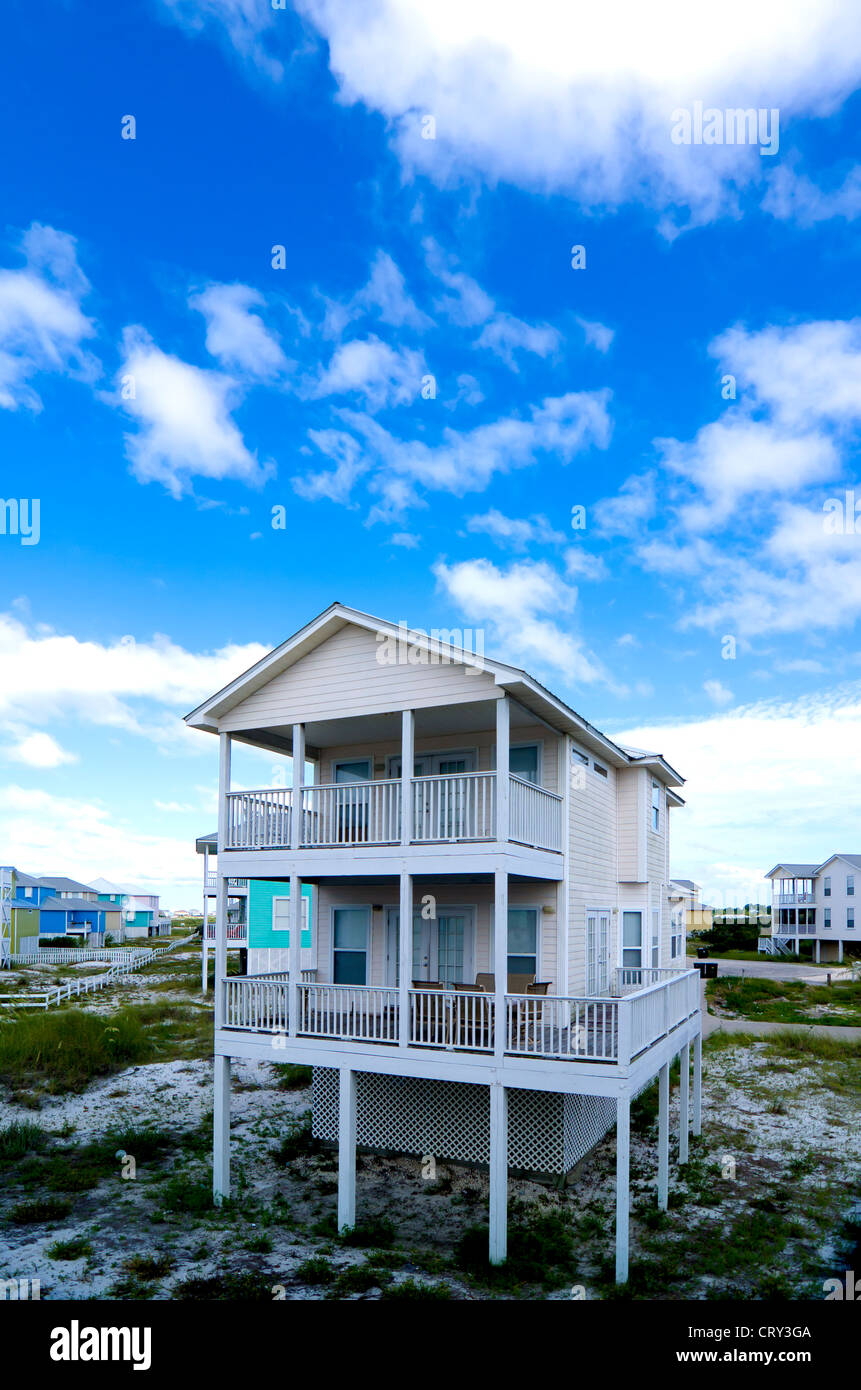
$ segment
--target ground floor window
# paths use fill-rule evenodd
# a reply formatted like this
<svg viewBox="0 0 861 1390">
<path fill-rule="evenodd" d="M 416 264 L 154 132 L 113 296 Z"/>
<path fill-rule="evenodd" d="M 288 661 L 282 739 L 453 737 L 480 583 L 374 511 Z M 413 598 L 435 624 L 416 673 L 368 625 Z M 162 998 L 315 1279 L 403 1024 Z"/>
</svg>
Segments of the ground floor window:
<svg viewBox="0 0 861 1390">
<path fill-rule="evenodd" d="M 336 908 L 333 912 L 333 982 L 341 984 L 366 985 L 367 981 L 367 963 L 369 920 L 369 908 Z"/>
<path fill-rule="evenodd" d="M 643 913 L 639 911 L 623 911 L 622 967 L 640 968 L 642 964 L 643 933 L 642 924 Z"/>
<path fill-rule="evenodd" d="M 538 970 L 538 911 L 533 908 L 508 908 L 508 947 L 507 968 L 508 974 L 525 974 L 537 976 Z"/>
</svg>

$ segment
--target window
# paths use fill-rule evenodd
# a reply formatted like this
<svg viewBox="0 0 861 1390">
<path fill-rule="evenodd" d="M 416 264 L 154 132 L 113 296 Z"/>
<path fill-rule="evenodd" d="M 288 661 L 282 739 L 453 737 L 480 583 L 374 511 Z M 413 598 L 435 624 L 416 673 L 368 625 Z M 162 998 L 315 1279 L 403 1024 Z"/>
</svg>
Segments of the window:
<svg viewBox="0 0 861 1390">
<path fill-rule="evenodd" d="M 824 928 L 827 930 L 831 928 L 831 908 L 824 908 Z"/>
<path fill-rule="evenodd" d="M 660 964 L 660 910 L 652 910 L 652 943 L 651 962 L 652 968 L 658 968 Z"/>
<path fill-rule="evenodd" d="M 33 887 L 24 887 L 24 896 L 28 898 L 33 896 Z"/>
<path fill-rule="evenodd" d="M 624 911 L 623 916 L 623 937 L 622 966 L 627 967 L 642 967 L 642 911 Z"/>
<path fill-rule="evenodd" d="M 847 896 L 854 896 L 854 875 L 847 875 L 846 884 L 846 890 Z"/>
<path fill-rule="evenodd" d="M 528 974 L 537 976 L 538 970 L 537 964 L 538 914 L 537 909 L 527 908 L 508 908 L 508 947 L 507 968 L 508 974 Z"/>
<path fill-rule="evenodd" d="M 671 957 L 675 959 L 683 956 L 683 942 L 686 913 L 684 908 L 677 911 L 672 921 L 671 928 Z"/>
<path fill-rule="evenodd" d="M 661 793 L 661 787 L 659 782 L 652 780 L 652 830 L 658 832 L 660 829 Z"/>
<path fill-rule="evenodd" d="M 607 779 L 608 775 L 607 768 L 597 762 L 593 762 L 594 771 L 599 775 Z"/>
<path fill-rule="evenodd" d="M 275 931 L 282 931 L 289 932 L 290 926 L 290 899 L 288 895 L 273 897 L 272 902 L 273 915 L 271 928 Z M 308 933 L 310 922 L 310 900 L 307 895 L 302 894 L 302 933 Z"/>
<path fill-rule="evenodd" d="M 333 982 L 343 984 L 364 985 L 367 981 L 367 949 L 369 922 L 369 908 L 339 908 L 333 910 Z"/>
<path fill-rule="evenodd" d="M 539 749 L 538 744 L 527 744 L 510 747 L 509 755 L 509 771 L 522 779 L 540 785 L 539 768 Z"/>
<path fill-rule="evenodd" d="M 780 925 L 784 926 L 788 925 L 789 920 L 788 909 L 782 907 L 779 911 L 779 917 Z"/>
<path fill-rule="evenodd" d="M 846 924 L 848 929 L 854 929 L 855 923 L 854 907 L 847 907 L 847 920 Z"/>
<path fill-rule="evenodd" d="M 572 747 L 572 760 L 581 764 L 588 766 L 589 761 L 588 756 L 575 747 Z"/>
<path fill-rule="evenodd" d="M 824 896 L 831 896 L 831 879 L 829 875 L 824 878 Z"/>
<path fill-rule="evenodd" d="M 333 766 L 333 780 L 337 783 L 350 783 L 367 781 L 371 779 L 371 759 L 359 759 L 357 760 L 335 762 Z"/>
</svg>

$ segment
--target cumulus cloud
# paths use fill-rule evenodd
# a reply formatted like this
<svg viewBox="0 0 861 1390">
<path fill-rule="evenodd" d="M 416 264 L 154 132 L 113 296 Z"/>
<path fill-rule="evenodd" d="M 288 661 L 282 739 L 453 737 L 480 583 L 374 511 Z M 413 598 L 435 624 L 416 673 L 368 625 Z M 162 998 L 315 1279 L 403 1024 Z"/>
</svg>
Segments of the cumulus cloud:
<svg viewBox="0 0 861 1390">
<path fill-rule="evenodd" d="M 508 517 L 495 508 L 491 508 L 487 513 L 470 516 L 465 523 L 468 532 L 490 535 L 497 543 L 517 551 L 525 550 L 530 543 L 559 544 L 564 542 L 565 535 L 554 529 L 546 517 L 542 515 L 519 518 Z"/>
<path fill-rule="evenodd" d="M 77 762 L 77 755 L 66 750 L 49 734 L 44 731 L 36 731 L 25 735 L 3 750 L 3 755 L 8 760 L 21 763 L 34 768 L 51 769 L 66 763 Z"/>
<path fill-rule="evenodd" d="M 577 589 L 566 584 L 548 563 L 543 562 L 517 561 L 504 571 L 485 559 L 476 559 L 450 564 L 439 560 L 433 568 L 439 587 L 473 625 L 489 624 L 491 630 L 490 639 L 485 641 L 485 649 L 518 666 L 551 669 L 572 682 L 589 684 L 605 679 L 600 663 L 585 649 L 579 638 L 560 622 L 572 614 L 577 602 Z"/>
<path fill-rule="evenodd" d="M 367 408 L 372 411 L 410 403 L 419 393 L 426 366 L 421 353 L 405 347 L 396 349 L 372 335 L 365 339 L 355 339 L 341 345 L 335 350 L 329 363 L 321 372 L 312 392 L 319 397 L 332 395 L 355 394 L 362 397 Z"/>
<path fill-rule="evenodd" d="M 642 531 L 656 512 L 656 480 L 653 471 L 642 475 L 631 475 L 621 486 L 617 495 L 598 500 L 592 509 L 594 522 L 599 535 L 607 537 L 636 535 Z"/>
<path fill-rule="evenodd" d="M 140 326 L 126 328 L 123 339 L 123 364 L 119 373 L 116 399 L 139 425 L 138 433 L 124 436 L 133 474 L 142 482 L 158 481 L 176 498 L 191 490 L 191 480 L 196 476 L 214 479 L 235 478 L 251 486 L 260 486 L 275 472 L 273 463 L 262 464 L 247 448 L 231 413 L 243 394 L 239 383 L 227 375 L 199 368 L 161 350 Z"/>
<path fill-rule="evenodd" d="M 808 228 L 835 217 L 851 221 L 861 215 L 861 165 L 853 166 L 839 185 L 829 190 L 824 189 L 805 176 L 799 173 L 789 164 L 780 164 L 769 178 L 767 192 L 762 203 L 763 210 L 780 220 L 793 221 L 799 226 Z"/>
<path fill-rule="evenodd" d="M 409 328 L 421 332 L 432 326 L 433 320 L 419 308 L 408 292 L 404 275 L 390 254 L 379 248 L 371 267 L 369 279 L 365 286 L 344 303 L 328 299 L 323 331 L 326 336 L 340 336 L 349 323 L 365 314 L 375 314 L 383 324 L 396 328 Z"/>
<path fill-rule="evenodd" d="M 229 369 L 240 369 L 262 380 L 282 374 L 288 364 L 277 337 L 267 329 L 260 315 L 252 311 L 265 303 L 263 295 L 249 286 L 240 284 L 213 284 L 189 298 L 189 305 L 203 313 L 207 323 L 206 344 L 207 351 Z"/>
<path fill-rule="evenodd" d="M 0 269 L 0 407 L 13 410 L 23 407 L 37 412 L 43 405 L 30 380 L 44 373 L 56 373 L 87 382 L 95 380 L 102 368 L 95 358 L 82 345 L 95 334 L 95 324 L 82 312 L 81 303 L 90 286 L 77 262 L 75 238 L 51 227 L 33 223 L 20 242 L 27 266 L 19 270 Z"/>
</svg>

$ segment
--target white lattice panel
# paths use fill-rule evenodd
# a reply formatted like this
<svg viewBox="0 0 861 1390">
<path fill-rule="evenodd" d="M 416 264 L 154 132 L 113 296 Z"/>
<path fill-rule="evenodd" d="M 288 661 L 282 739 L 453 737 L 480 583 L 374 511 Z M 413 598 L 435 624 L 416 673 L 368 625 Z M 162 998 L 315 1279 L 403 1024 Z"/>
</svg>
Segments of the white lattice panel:
<svg viewBox="0 0 861 1390">
<path fill-rule="evenodd" d="M 479 1163 L 489 1162 L 489 1092 L 487 1086 L 413 1078 L 397 1078 L 359 1072 L 357 1080 L 357 1140 L 360 1146 Z M 615 1123 L 615 1101 L 598 1098 L 513 1089 L 509 1091 L 509 1166 L 534 1172 L 560 1174 L 567 1171 L 597 1143 Z M 314 1068 L 312 1095 L 313 1132 L 318 1138 L 335 1142 L 338 1134 L 338 1072 L 334 1069 Z"/>
</svg>

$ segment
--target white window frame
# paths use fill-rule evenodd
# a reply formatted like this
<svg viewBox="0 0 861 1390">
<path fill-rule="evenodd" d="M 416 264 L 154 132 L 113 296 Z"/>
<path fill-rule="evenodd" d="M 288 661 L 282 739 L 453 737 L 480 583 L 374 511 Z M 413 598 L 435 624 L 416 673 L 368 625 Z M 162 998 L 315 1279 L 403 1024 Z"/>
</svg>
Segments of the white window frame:
<svg viewBox="0 0 861 1390">
<path fill-rule="evenodd" d="M 467 983 L 474 982 L 477 942 L 478 904 L 457 904 L 441 903 L 437 898 L 435 918 L 422 920 L 435 921 L 440 916 L 464 914 L 468 919 L 464 935 L 464 955 L 463 972 Z M 390 933 L 395 932 L 396 940 L 399 927 L 400 909 L 398 904 L 390 904 L 385 907 L 383 916 L 384 938 L 384 975 L 386 983 L 389 987 L 397 986 L 398 949 L 390 950 Z M 414 910 L 413 920 L 422 916 L 420 910 Z M 431 980 L 439 977 L 434 975 L 429 973 Z M 429 959 L 429 972 L 432 967 Z M 438 970 L 438 958 L 436 964 Z"/>
<path fill-rule="evenodd" d="M 543 910 L 544 904 L 532 902 L 515 903 L 508 900 L 508 910 L 530 910 L 536 912 L 536 982 L 543 979 L 542 945 L 543 937 L 542 924 Z M 491 904 L 489 913 L 490 927 L 490 972 L 495 974 L 495 905 Z M 506 949 L 506 966 L 508 956 L 510 952 Z M 506 981 L 509 973 L 506 968 Z M 506 947 L 508 939 L 506 928 Z"/>
<path fill-rule="evenodd" d="M 585 910 L 586 932 L 586 990 L 588 996 L 589 974 L 590 970 L 588 924 L 589 918 L 594 916 L 596 920 L 596 931 L 600 954 L 600 918 L 607 917 L 607 956 L 606 961 L 607 983 L 608 992 L 610 988 L 611 963 L 613 911 L 611 906 L 587 906 Z M 600 990 L 596 997 L 601 997 Z"/>
<path fill-rule="evenodd" d="M 653 778 L 651 781 L 651 824 L 650 826 L 652 833 L 660 834 L 661 830 L 662 790 L 660 782 Z M 657 793 L 657 806 L 656 803 L 656 791 Z"/>
<path fill-rule="evenodd" d="M 372 972 L 372 964 L 371 949 L 373 925 L 373 916 L 372 907 L 368 902 L 358 903 L 351 903 L 334 903 L 330 905 L 329 913 L 328 971 L 330 981 L 334 982 L 334 962 L 336 951 L 334 940 L 334 919 L 336 911 L 349 910 L 359 910 L 365 912 L 367 916 L 365 943 L 366 969 L 366 984 L 370 984 L 370 976 Z"/>
<path fill-rule="evenodd" d="M 367 763 L 369 774 L 367 781 L 373 780 L 373 770 L 374 764 L 373 755 L 359 755 L 354 757 L 340 757 L 332 760 L 331 765 L 331 781 L 334 785 L 337 781 L 337 770 L 340 766 L 362 762 Z M 364 785 L 360 781 L 357 785 Z M 351 784 L 345 783 L 339 785 L 349 785 Z"/>
<path fill-rule="evenodd" d="M 846 926 L 847 930 L 855 930 L 855 913 L 854 906 L 847 906 L 847 915 Z"/>
<path fill-rule="evenodd" d="M 423 759 L 472 758 L 474 766 L 463 775 L 473 771 L 479 771 L 479 750 L 476 746 L 449 750 L 444 749 L 414 750 L 414 762 Z M 400 770 L 394 770 L 401 760 L 401 753 L 397 752 L 388 755 L 386 761 L 386 775 L 389 779 L 400 777 Z M 428 776 L 447 775 L 431 772 L 419 775 Z"/>
<path fill-rule="evenodd" d="M 286 903 L 289 907 L 290 899 L 290 894 L 278 894 L 273 896 L 271 900 L 272 910 L 272 931 L 289 931 L 290 927 L 289 919 L 286 927 L 276 924 L 276 903 Z M 311 929 L 310 911 L 310 898 L 302 892 L 301 927 L 300 933 Z"/>
<path fill-rule="evenodd" d="M 544 741 L 540 739 L 531 739 L 520 742 L 510 744 L 510 752 L 516 749 L 535 747 L 537 751 L 536 768 L 536 782 L 529 784 L 544 787 Z M 517 772 L 510 775 L 521 776 Z M 529 779 L 520 778 L 525 781 Z"/>
<path fill-rule="evenodd" d="M 619 907 L 618 943 L 617 952 L 619 969 L 640 969 L 644 968 L 643 956 L 646 948 L 644 938 L 649 919 L 647 906 L 640 904 L 626 904 Z M 640 914 L 641 922 L 640 966 L 627 966 L 623 965 L 624 945 L 624 916 L 625 912 L 635 912 Z"/>
</svg>

